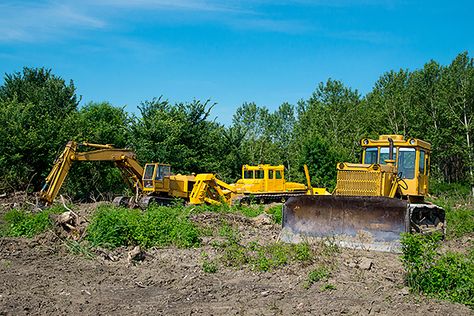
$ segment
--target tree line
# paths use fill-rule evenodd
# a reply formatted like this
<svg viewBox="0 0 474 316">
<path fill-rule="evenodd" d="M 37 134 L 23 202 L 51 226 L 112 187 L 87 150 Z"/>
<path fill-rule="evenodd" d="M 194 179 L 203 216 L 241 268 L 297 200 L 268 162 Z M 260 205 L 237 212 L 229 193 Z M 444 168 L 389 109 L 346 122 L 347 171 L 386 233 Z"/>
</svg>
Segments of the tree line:
<svg viewBox="0 0 474 316">
<path fill-rule="evenodd" d="M 113 144 L 117 147 L 132 147 L 141 162 L 159 162 L 170 163 L 175 173 L 213 172 L 226 181 L 232 182 L 239 178 L 242 164 L 284 164 L 287 169 L 286 176 L 293 181 L 304 181 L 303 165 L 308 164 L 314 185 L 331 188 L 335 185 L 337 161 L 357 162 L 360 158 L 360 139 L 367 137 L 376 138 L 381 134 L 400 134 L 425 140 L 432 144 L 432 179 L 442 182 L 472 184 L 474 163 L 473 138 L 474 94 L 474 60 L 465 52 L 460 54 L 448 65 L 442 65 L 432 59 L 421 68 L 411 71 L 406 69 L 392 70 L 381 75 L 370 92 L 365 95 L 337 80 L 329 79 L 318 84 L 312 95 L 294 104 L 283 103 L 274 112 L 264 106 L 246 102 L 238 107 L 229 126 L 219 123 L 211 113 L 215 104 L 210 101 L 195 100 L 173 104 L 161 97 L 142 102 L 138 107 L 138 113 L 127 113 L 124 108 L 105 102 L 92 102 L 79 107 L 81 99 L 72 80 L 68 82 L 44 68 L 25 68 L 21 71 L 5 75 L 0 91 L 0 193 L 21 190 L 38 191 L 53 162 L 68 140 Z M 108 163 L 79 163 L 72 167 L 64 192 L 75 198 L 87 199 L 105 194 L 120 193 L 124 188 L 119 171 Z"/>
</svg>

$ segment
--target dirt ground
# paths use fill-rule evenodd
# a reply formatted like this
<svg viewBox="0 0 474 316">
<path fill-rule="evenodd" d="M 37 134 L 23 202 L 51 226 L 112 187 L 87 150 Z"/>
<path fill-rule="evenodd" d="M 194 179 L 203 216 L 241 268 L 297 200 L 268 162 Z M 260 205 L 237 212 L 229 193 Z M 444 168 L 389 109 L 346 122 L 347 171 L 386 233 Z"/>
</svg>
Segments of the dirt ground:
<svg viewBox="0 0 474 316">
<path fill-rule="evenodd" d="M 127 262 L 127 253 L 131 248 L 122 248 L 110 253 L 105 252 L 90 259 L 69 252 L 63 241 L 50 231 L 33 239 L 17 238 L 0 238 L 0 315 L 38 314 L 45 315 L 83 314 L 108 315 L 263 315 L 474 315 L 473 311 L 463 305 L 430 299 L 410 293 L 403 283 L 403 270 L 398 254 L 343 249 L 327 258 L 334 268 L 327 282 L 333 285 L 334 289 L 322 289 L 322 280 L 309 287 L 305 287 L 309 272 L 314 269 L 316 264 L 295 263 L 269 272 L 252 271 L 249 267 L 239 269 L 220 266 L 216 273 L 205 273 L 202 267 L 204 251 L 213 257 L 215 250 L 211 245 L 212 237 L 204 238 L 202 247 L 193 249 L 160 248 L 148 250 L 144 261 L 134 264 Z M 246 218 L 233 215 L 231 219 L 244 237 L 242 242 L 256 240 L 269 242 L 277 239 L 280 227 L 269 225 L 264 227 L 254 224 Z M 221 215 L 205 213 L 193 219 L 201 225 L 213 225 Z M 91 207 L 84 207 L 84 213 L 90 212 Z"/>
</svg>

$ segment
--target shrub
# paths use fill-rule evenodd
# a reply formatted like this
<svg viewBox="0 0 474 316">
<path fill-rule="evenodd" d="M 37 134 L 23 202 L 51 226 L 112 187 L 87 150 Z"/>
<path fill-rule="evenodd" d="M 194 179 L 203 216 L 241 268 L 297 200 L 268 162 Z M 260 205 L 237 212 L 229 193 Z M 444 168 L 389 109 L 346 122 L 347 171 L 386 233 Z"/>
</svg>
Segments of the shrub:
<svg viewBox="0 0 474 316">
<path fill-rule="evenodd" d="M 189 221 L 188 214 L 183 207 L 167 207 L 152 205 L 144 212 L 137 210 L 133 210 L 108 206 L 100 206 L 97 212 L 95 213 L 87 230 L 87 238 L 93 246 L 116 247 L 130 245 L 139 245 L 146 248 L 154 246 L 163 246 L 174 245 L 178 247 L 192 247 L 200 244 L 199 235 L 199 231 L 195 225 Z"/>
<path fill-rule="evenodd" d="M 450 252 L 443 254 L 438 254 L 440 235 L 417 235 L 405 234 L 402 238 L 402 262 L 407 272 L 406 279 L 408 285 L 412 290 L 426 294 L 435 297 L 465 304 L 474 307 L 474 256 Z"/>
<path fill-rule="evenodd" d="M 37 213 L 33 213 L 25 209 L 13 209 L 4 214 L 5 226 L 1 229 L 2 233 L 1 234 L 5 236 L 20 237 L 32 237 L 45 231 L 53 225 L 53 221 L 50 219 L 50 215 L 54 213 L 59 213 L 63 210 L 62 207 L 52 207 Z"/>
</svg>

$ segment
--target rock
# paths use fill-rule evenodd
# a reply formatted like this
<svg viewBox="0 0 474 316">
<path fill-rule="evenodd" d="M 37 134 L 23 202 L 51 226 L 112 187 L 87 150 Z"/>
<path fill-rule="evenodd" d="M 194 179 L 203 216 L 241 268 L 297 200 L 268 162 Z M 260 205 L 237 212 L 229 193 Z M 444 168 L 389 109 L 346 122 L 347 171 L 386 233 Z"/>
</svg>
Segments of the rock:
<svg viewBox="0 0 474 316">
<path fill-rule="evenodd" d="M 264 291 L 260 293 L 261 295 L 265 297 L 269 295 L 270 292 L 268 291 Z"/>
<path fill-rule="evenodd" d="M 139 247 L 141 246 L 137 246 L 128 252 L 128 257 L 127 259 L 129 263 L 131 263 L 135 261 L 143 261 L 145 258 L 145 252 Z"/>
<path fill-rule="evenodd" d="M 365 270 L 370 270 L 373 264 L 373 261 L 371 259 L 367 258 L 362 258 L 359 263 L 359 268 Z"/>
<path fill-rule="evenodd" d="M 266 213 L 262 213 L 253 219 L 254 223 L 259 226 L 266 225 L 270 225 L 273 223 L 271 215 Z"/>
<path fill-rule="evenodd" d="M 405 295 L 404 296 L 409 294 L 409 289 L 406 287 L 402 288 L 398 293 L 401 295 Z"/>
<path fill-rule="evenodd" d="M 56 221 L 59 224 L 67 224 L 74 225 L 76 218 L 72 212 L 68 211 L 62 213 L 57 216 Z"/>
</svg>

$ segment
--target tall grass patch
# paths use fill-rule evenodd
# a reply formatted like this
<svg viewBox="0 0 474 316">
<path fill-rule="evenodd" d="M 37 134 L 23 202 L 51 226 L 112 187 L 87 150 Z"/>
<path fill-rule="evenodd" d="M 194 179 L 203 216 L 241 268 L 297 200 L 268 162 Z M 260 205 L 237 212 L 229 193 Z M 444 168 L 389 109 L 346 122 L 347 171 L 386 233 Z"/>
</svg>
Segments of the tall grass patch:
<svg viewBox="0 0 474 316">
<path fill-rule="evenodd" d="M 455 302 L 462 303 L 474 307 L 474 249 L 467 255 L 451 252 L 441 254 L 437 251 L 440 245 L 441 236 L 437 235 L 419 235 L 405 234 L 402 238 L 402 262 L 407 272 L 406 279 L 408 285 L 413 291 L 426 294 L 426 295 Z"/>
<path fill-rule="evenodd" d="M 61 213 L 64 209 L 61 207 L 52 207 L 40 212 L 32 212 L 26 209 L 14 209 L 10 210 L 4 214 L 3 219 L 4 223 L 0 229 L 0 235 L 14 237 L 28 237 L 30 238 L 45 231 L 53 226 L 53 221 L 50 217 L 51 214 Z"/>
<path fill-rule="evenodd" d="M 179 247 L 191 247 L 200 245 L 199 230 L 188 218 L 189 212 L 183 207 L 167 207 L 152 205 L 146 211 L 134 210 L 109 206 L 100 206 L 92 218 L 89 226 L 87 230 L 87 238 L 93 246 L 102 246 L 111 248 L 120 246 L 137 245 L 147 248 L 154 246 L 164 246 L 173 245 Z"/>
</svg>

